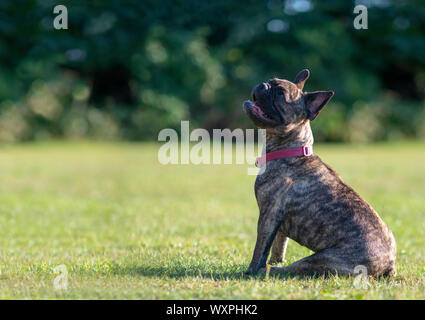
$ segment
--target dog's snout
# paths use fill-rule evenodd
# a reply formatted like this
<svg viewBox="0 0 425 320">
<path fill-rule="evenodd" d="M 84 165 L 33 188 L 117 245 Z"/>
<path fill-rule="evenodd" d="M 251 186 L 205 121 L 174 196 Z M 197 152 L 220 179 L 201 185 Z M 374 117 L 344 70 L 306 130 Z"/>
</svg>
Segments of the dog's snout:
<svg viewBox="0 0 425 320">
<path fill-rule="evenodd" d="M 265 82 L 259 84 L 253 88 L 252 93 L 251 95 L 254 102 L 266 92 L 270 87 L 271 86 L 267 83 L 263 83 Z"/>
<path fill-rule="evenodd" d="M 263 83 L 260 84 L 256 86 L 254 90 L 260 92 L 268 90 L 270 86 L 268 83 L 263 82 Z"/>
<path fill-rule="evenodd" d="M 264 82 L 260 84 L 259 87 L 260 90 L 267 90 L 268 88 L 268 84 Z"/>
</svg>

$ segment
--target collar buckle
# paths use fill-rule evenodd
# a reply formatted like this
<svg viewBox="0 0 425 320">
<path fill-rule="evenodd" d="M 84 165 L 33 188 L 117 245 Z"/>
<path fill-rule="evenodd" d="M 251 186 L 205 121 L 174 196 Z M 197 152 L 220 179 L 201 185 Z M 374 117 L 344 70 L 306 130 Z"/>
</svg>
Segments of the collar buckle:
<svg viewBox="0 0 425 320">
<path fill-rule="evenodd" d="M 313 150 L 312 146 L 303 146 L 302 148 L 303 156 L 311 156 L 313 154 Z"/>
</svg>

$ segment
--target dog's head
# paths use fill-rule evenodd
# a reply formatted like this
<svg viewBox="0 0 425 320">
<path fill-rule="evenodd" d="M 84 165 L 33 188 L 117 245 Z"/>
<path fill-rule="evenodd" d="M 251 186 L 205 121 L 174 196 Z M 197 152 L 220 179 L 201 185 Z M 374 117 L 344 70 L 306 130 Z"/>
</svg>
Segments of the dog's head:
<svg viewBox="0 0 425 320">
<path fill-rule="evenodd" d="M 275 78 L 255 86 L 252 92 L 252 101 L 249 100 L 244 102 L 243 107 L 245 111 L 251 119 L 259 128 L 268 129 L 279 132 L 287 132 L 296 127 L 308 121 L 314 120 L 322 109 L 332 97 L 334 93 L 333 91 L 319 91 L 307 93 L 302 91 L 305 82 L 308 78 L 310 73 L 306 68 L 298 74 L 293 82 L 287 80 Z"/>
</svg>

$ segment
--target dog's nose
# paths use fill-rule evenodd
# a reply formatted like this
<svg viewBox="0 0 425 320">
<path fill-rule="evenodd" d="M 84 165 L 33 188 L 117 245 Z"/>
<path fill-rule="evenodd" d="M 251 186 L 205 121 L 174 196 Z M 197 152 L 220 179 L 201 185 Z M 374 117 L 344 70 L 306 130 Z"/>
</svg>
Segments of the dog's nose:
<svg viewBox="0 0 425 320">
<path fill-rule="evenodd" d="M 264 82 L 254 87 L 252 91 L 252 100 L 255 102 L 257 98 L 263 94 L 266 91 L 270 88 L 270 85 L 268 83 L 264 83 Z"/>
</svg>

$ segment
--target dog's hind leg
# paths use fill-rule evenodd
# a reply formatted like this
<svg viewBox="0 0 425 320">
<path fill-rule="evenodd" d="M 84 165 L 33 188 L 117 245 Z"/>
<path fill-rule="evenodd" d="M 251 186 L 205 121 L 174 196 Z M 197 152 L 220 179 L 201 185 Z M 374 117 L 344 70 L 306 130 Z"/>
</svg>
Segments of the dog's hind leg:
<svg viewBox="0 0 425 320">
<path fill-rule="evenodd" d="M 278 231 L 273 242 L 272 248 L 271 251 L 271 258 L 270 256 L 269 264 L 279 263 L 284 261 L 285 257 L 286 250 L 289 238 L 280 230 L 278 230 Z"/>
<path fill-rule="evenodd" d="M 392 266 L 392 267 L 385 271 L 383 274 L 384 277 L 393 277 L 397 275 L 397 272 L 395 266 Z"/>
<path fill-rule="evenodd" d="M 342 257 L 340 257 L 333 252 L 328 252 L 325 249 L 324 251 L 316 253 L 312 255 L 295 262 L 290 265 L 286 267 L 278 268 L 271 268 L 270 275 L 286 273 L 291 273 L 291 274 L 307 276 L 320 275 L 326 275 L 324 276 L 334 275 L 345 276 L 354 274 L 354 266 Z"/>
</svg>

